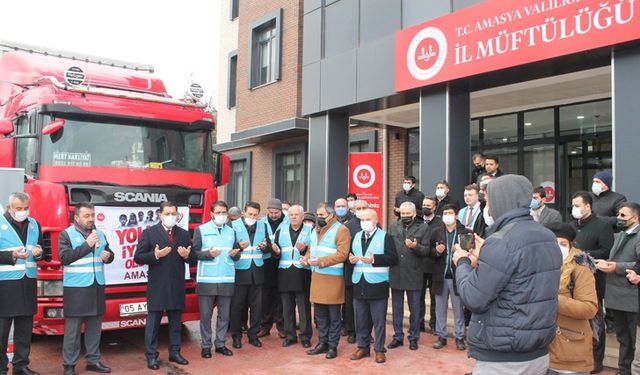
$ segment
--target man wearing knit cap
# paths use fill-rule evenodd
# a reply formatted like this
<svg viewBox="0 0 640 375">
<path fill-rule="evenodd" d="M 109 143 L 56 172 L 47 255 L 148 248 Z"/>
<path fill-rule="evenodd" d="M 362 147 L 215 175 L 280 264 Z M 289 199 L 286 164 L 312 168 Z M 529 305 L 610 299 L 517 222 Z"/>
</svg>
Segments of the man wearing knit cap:
<svg viewBox="0 0 640 375">
<path fill-rule="evenodd" d="M 555 336 L 557 308 L 557 294 L 562 256 L 553 233 L 534 221 L 529 212 L 532 190 L 531 182 L 527 178 L 517 175 L 504 175 L 487 186 L 486 202 L 488 215 L 496 221 L 487 229 L 486 240 L 476 236 L 474 248 L 469 252 L 462 250 L 458 244 L 453 259 L 456 266 L 457 289 L 464 305 L 473 313 L 468 331 L 469 356 L 477 360 L 473 375 L 496 374 L 546 374 L 549 363 L 548 346 Z"/>
<path fill-rule="evenodd" d="M 618 210 L 621 204 L 627 201 L 626 197 L 623 195 L 612 191 L 613 177 L 608 171 L 599 171 L 593 175 L 592 192 L 594 194 L 593 201 L 593 212 L 607 222 L 614 228 L 616 224 L 616 218 L 618 214 Z"/>
<path fill-rule="evenodd" d="M 263 254 L 264 261 L 265 281 L 263 285 L 262 302 L 262 309 L 261 328 L 258 337 L 268 336 L 273 325 L 275 323 L 280 338 L 285 338 L 284 327 L 284 322 L 282 312 L 282 301 L 278 289 L 278 268 L 279 260 L 272 257 L 272 252 Z M 273 243 L 275 238 L 275 234 L 278 229 L 285 227 L 289 224 L 289 219 L 282 213 L 282 202 L 276 198 L 271 198 L 267 204 L 267 215 L 260 220 L 266 224 L 270 242 Z"/>
</svg>

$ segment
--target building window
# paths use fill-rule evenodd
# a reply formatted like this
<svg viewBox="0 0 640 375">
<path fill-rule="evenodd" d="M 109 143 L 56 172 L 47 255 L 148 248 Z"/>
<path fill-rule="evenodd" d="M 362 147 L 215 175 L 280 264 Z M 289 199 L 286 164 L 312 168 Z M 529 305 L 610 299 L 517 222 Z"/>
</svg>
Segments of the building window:
<svg viewBox="0 0 640 375">
<path fill-rule="evenodd" d="M 251 40 L 250 45 L 250 71 L 249 86 L 252 88 L 280 79 L 281 41 L 281 17 L 282 11 L 281 9 L 252 24 Z"/>
<path fill-rule="evenodd" d="M 362 132 L 350 135 L 350 152 L 376 152 L 377 130 L 372 130 L 370 131 Z"/>
<path fill-rule="evenodd" d="M 239 15 L 239 0 L 231 0 L 230 9 L 230 19 L 232 20 L 236 19 Z"/>
<path fill-rule="evenodd" d="M 251 165 L 251 152 L 240 154 L 230 156 L 230 177 L 228 185 L 226 187 L 225 200 L 230 207 L 235 206 L 242 208 L 249 199 L 250 195 Z"/>
<path fill-rule="evenodd" d="M 306 157 L 306 152 L 303 144 L 293 146 L 283 147 L 274 150 L 274 196 L 282 200 L 285 200 L 293 204 L 305 205 Z"/>
<path fill-rule="evenodd" d="M 227 104 L 228 108 L 232 108 L 236 106 L 236 93 L 237 71 L 237 51 L 235 51 L 230 53 L 229 57 L 228 86 L 228 102 Z"/>
</svg>

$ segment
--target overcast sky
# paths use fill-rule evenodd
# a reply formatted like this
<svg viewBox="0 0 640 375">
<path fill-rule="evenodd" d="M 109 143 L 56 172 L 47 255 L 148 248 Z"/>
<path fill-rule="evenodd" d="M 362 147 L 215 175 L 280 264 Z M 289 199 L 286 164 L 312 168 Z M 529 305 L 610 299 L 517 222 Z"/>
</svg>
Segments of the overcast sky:
<svg viewBox="0 0 640 375">
<path fill-rule="evenodd" d="M 19 42 L 140 63 L 154 66 L 156 75 L 161 78 L 172 96 L 182 97 L 192 79 L 203 86 L 206 100 L 213 94 L 215 104 L 217 93 L 220 0 L 101 0 L 82 1 L 78 0 L 15 0 L 3 2 L 1 7 L 3 16 L 0 22 L 0 40 Z"/>
</svg>

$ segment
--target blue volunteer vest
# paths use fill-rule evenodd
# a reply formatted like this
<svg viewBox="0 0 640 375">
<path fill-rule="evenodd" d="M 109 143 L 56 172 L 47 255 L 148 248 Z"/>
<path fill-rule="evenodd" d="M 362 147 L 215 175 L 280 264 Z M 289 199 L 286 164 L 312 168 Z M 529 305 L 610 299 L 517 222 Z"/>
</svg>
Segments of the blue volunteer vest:
<svg viewBox="0 0 640 375">
<path fill-rule="evenodd" d="M 268 217 L 266 216 L 257 221 L 259 222 L 257 223 L 263 223 L 266 225 L 269 238 L 273 244 L 275 237 L 275 231 L 272 230 L 270 225 L 268 221 Z M 287 216 L 283 214 L 284 218 L 282 222 L 280 223 L 276 229 L 277 232 L 277 230 L 289 225 L 290 221 L 288 217 Z M 263 253 L 263 259 L 268 259 L 272 257 L 272 256 L 271 252 L 267 253 Z"/>
<path fill-rule="evenodd" d="M 199 260 L 197 267 L 197 283 L 234 283 L 235 279 L 235 265 L 233 259 L 229 256 L 229 252 L 233 247 L 235 240 L 235 233 L 233 229 L 227 225 L 223 225 L 222 228 L 218 228 L 212 220 L 199 227 L 203 251 L 213 248 L 221 250 L 220 255 L 210 260 Z"/>
<path fill-rule="evenodd" d="M 99 254 L 105 249 L 107 241 L 103 231 L 97 230 L 99 238 L 99 243 L 93 251 L 88 253 L 83 257 L 68 265 L 65 265 L 63 269 L 63 287 L 86 287 L 92 285 L 94 280 L 101 285 L 105 285 L 104 266 Z M 76 250 L 86 241 L 83 236 L 73 225 L 65 230 L 69 236 L 72 248 Z"/>
<path fill-rule="evenodd" d="M 252 262 L 254 262 L 257 267 L 263 267 L 263 253 L 258 247 L 258 246 L 266 236 L 265 228 L 265 224 L 258 221 L 256 224 L 256 230 L 253 243 L 241 252 L 240 259 L 235 264 L 235 268 L 241 270 L 246 270 L 250 268 Z M 238 242 L 250 242 L 250 237 L 243 220 L 240 218 L 233 221 L 232 226 Z"/>
<path fill-rule="evenodd" d="M 278 268 L 285 269 L 295 266 L 297 268 L 304 268 L 299 261 L 301 257 L 299 251 L 295 249 L 295 244 L 292 244 L 292 240 L 290 234 L 290 223 L 280 229 L 280 233 L 278 241 L 278 245 L 281 250 L 279 265 Z M 302 243 L 309 247 L 310 241 L 310 237 L 312 230 L 311 226 L 307 225 L 302 225 L 302 228 L 296 242 Z"/>
<path fill-rule="evenodd" d="M 318 235 L 316 230 L 313 230 L 311 234 L 310 244 L 311 248 L 310 253 L 310 258 L 316 258 L 328 256 L 335 254 L 337 251 L 335 240 L 338 230 L 341 224 L 337 221 L 327 231 L 318 243 Z M 315 266 L 311 267 L 312 271 L 320 274 L 336 276 L 343 276 L 344 263 L 340 263 L 335 265 L 323 268 Z"/>
<path fill-rule="evenodd" d="M 0 215 L 0 251 L 9 251 L 13 252 L 16 248 L 26 247 L 30 254 L 26 259 L 16 259 L 15 265 L 0 265 L 0 281 L 5 280 L 17 280 L 22 279 L 25 275 L 30 278 L 37 278 L 37 266 L 35 258 L 30 250 L 38 244 L 39 236 L 39 230 L 38 225 L 34 219 L 28 217 L 27 237 L 26 244 L 23 244 L 19 236 L 3 215 Z"/>
<path fill-rule="evenodd" d="M 359 261 L 359 262 L 354 265 L 354 269 L 352 277 L 352 282 L 355 284 L 359 282 L 364 274 L 365 281 L 371 284 L 375 284 L 389 281 L 389 267 L 375 267 L 370 264 L 366 264 Z M 384 254 L 384 239 L 385 233 L 382 229 L 377 229 L 374 235 L 371 239 L 367 249 L 367 253 L 378 255 Z M 360 257 L 365 256 L 362 251 L 362 237 L 364 232 L 360 230 L 354 237 L 352 244 L 352 251 L 354 255 Z"/>
</svg>

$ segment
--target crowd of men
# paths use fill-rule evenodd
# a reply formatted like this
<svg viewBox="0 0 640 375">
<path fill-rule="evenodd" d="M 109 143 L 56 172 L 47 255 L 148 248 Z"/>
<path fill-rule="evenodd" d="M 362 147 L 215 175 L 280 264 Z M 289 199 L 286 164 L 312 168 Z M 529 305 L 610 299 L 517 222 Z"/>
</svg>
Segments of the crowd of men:
<svg viewBox="0 0 640 375">
<path fill-rule="evenodd" d="M 336 358 L 341 335 L 357 347 L 349 357 L 354 361 L 373 356 L 375 363 L 385 363 L 387 350 L 408 345 L 409 350 L 418 350 L 421 331 L 437 336 L 433 350 L 448 346 L 447 316 L 450 302 L 453 312 L 455 348 L 477 359 L 473 374 L 534 374 L 597 373 L 601 371 L 606 337 L 605 308 L 620 345 L 619 373 L 640 373 L 640 355 L 636 354 L 640 277 L 640 206 L 611 190 L 613 178 L 607 171 L 594 174 L 592 192 L 580 191 L 573 195 L 570 221 L 565 224 L 560 213 L 545 205 L 545 190 L 522 176 L 502 174 L 497 157 L 473 156 L 474 167 L 469 184 L 463 188 L 464 204 L 453 199 L 448 181 L 437 181 L 434 196 L 426 196 L 416 188 L 416 178 L 407 175 L 395 200 L 394 212 L 398 220 L 382 230 L 375 210 L 353 194 L 317 206 L 315 212 L 306 212 L 302 206 L 270 198 L 264 212 L 260 204 L 249 200 L 241 210 L 218 200 L 210 208 L 211 220 L 197 228 L 192 236 L 176 225 L 178 210 L 173 202 L 162 202 L 156 215 L 160 222 L 144 230 L 135 250 L 135 262 L 148 265 L 147 318 L 145 337 L 147 368 L 159 370 L 158 329 L 164 312 L 168 316 L 169 334 L 168 360 L 184 366 L 190 362 L 181 355 L 180 318 L 185 306 L 184 264 L 197 266 L 196 287 L 200 311 L 201 357 L 234 355 L 226 343 L 229 334 L 233 350 L 241 350 L 246 335 L 248 344 L 259 348 L 275 326 L 284 348 L 300 344 L 308 354 Z M 95 209 L 89 202 L 75 206 L 74 223 L 59 236 L 59 257 L 64 267 L 64 319 L 63 367 L 65 375 L 74 375 L 80 352 L 81 328 L 84 324 L 87 370 L 106 374 L 112 370 L 100 361 L 100 327 L 105 308 L 104 269 L 114 259 L 104 234 L 95 228 Z M 23 193 L 13 193 L 0 223 L 0 299 L 15 302 L 0 305 L 0 375 L 7 373 L 7 333 L 12 323 L 16 329 L 13 374 L 38 374 L 28 367 L 31 329 L 35 312 L 36 262 L 42 255 L 41 225 L 29 215 L 30 197 Z M 386 343 L 387 307 L 391 295 L 393 339 Z M 405 297 L 409 308 L 409 323 L 405 341 L 404 314 Z M 216 314 L 215 337 L 211 326 L 214 310 Z M 319 337 L 313 341 L 313 325 Z"/>
</svg>

